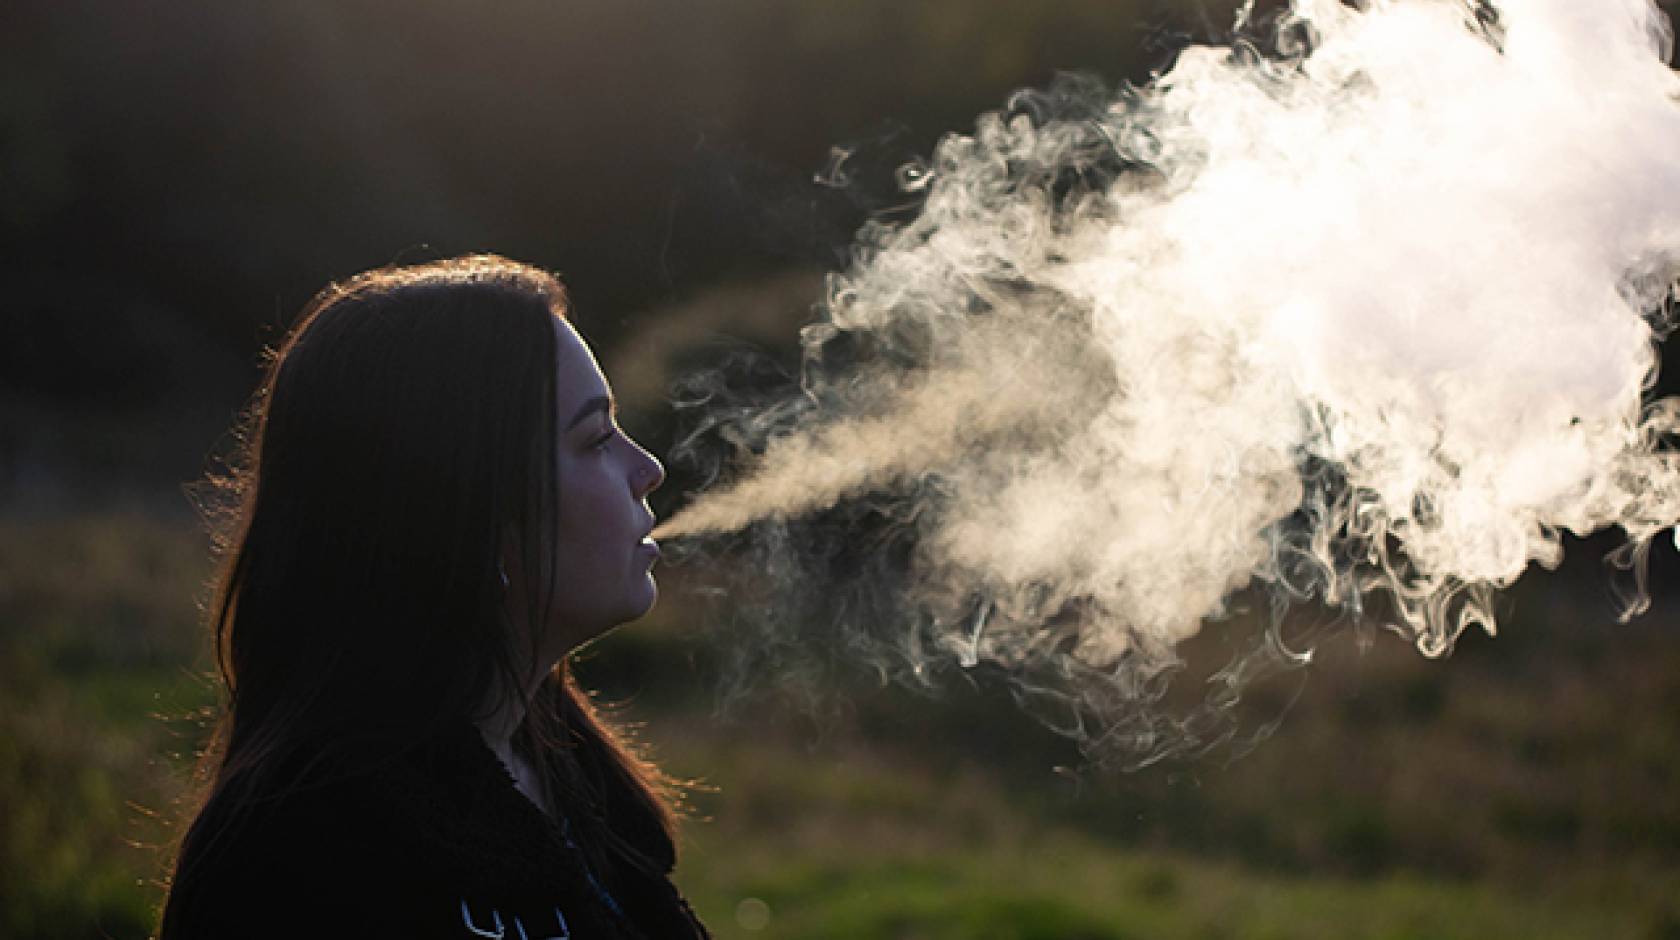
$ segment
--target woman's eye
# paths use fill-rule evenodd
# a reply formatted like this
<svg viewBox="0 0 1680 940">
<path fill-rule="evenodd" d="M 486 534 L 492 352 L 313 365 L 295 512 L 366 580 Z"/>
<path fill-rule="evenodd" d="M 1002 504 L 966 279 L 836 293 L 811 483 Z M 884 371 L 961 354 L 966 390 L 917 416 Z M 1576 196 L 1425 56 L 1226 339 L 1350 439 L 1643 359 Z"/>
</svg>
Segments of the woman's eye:
<svg viewBox="0 0 1680 940">
<path fill-rule="evenodd" d="M 590 445 L 592 449 L 599 450 L 604 450 L 612 440 L 616 433 L 616 428 L 605 432 L 593 440 Z"/>
</svg>

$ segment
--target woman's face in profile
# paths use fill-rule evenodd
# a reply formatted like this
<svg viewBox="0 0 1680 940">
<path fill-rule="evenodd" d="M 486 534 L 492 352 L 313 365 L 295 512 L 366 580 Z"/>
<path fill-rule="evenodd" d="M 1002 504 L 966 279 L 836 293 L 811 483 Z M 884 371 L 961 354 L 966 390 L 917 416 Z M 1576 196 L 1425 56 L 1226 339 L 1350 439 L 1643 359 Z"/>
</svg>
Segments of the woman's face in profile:
<svg viewBox="0 0 1680 940">
<path fill-rule="evenodd" d="M 552 616 L 547 626 L 554 643 L 544 652 L 556 658 L 616 625 L 639 618 L 652 608 L 658 593 L 651 571 L 659 549 L 647 538 L 655 519 L 644 498 L 664 481 L 664 470 L 658 461 L 617 426 L 611 390 L 591 350 L 569 323 L 556 317 L 557 464 L 559 496 Z"/>
</svg>

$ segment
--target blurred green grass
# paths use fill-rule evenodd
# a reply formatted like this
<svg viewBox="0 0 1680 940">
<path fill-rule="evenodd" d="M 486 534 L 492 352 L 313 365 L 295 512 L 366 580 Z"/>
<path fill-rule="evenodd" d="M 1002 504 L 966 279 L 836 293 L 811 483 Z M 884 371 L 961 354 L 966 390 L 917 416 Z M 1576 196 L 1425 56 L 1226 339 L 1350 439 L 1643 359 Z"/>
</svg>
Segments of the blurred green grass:
<svg viewBox="0 0 1680 940">
<path fill-rule="evenodd" d="M 671 772 L 696 781 L 679 880 L 719 937 L 1066 938 L 1303 938 L 1678 937 L 1680 920 L 1680 641 L 1657 614 L 1626 628 L 1560 594 L 1524 598 L 1498 641 L 1470 638 L 1450 662 L 1427 662 L 1388 636 L 1363 649 L 1350 633 L 1325 643 L 1296 704 L 1273 739 L 1239 761 L 1196 763 L 1113 777 L 1054 772 L 1076 755 L 1018 713 L 999 691 L 964 685 L 938 701 L 861 683 L 813 714 L 766 694 L 721 719 L 713 714 L 705 640 L 685 623 L 681 572 L 668 574 L 667 600 L 649 622 L 618 632 L 589 652 L 580 670 L 634 722 Z M 208 570 L 206 541 L 190 522 L 135 509 L 0 522 L 0 936 L 11 938 L 147 937 L 155 916 L 165 845 L 201 729 L 191 717 L 216 700 L 195 605 Z"/>
<path fill-rule="evenodd" d="M 198 741 L 192 722 L 179 720 L 215 700 L 210 686 L 196 676 L 201 645 L 193 605 L 209 566 L 204 541 L 189 525 L 136 512 L 40 518 L 0 525 L 0 872 L 0 937 L 146 937 L 158 898 L 159 854 L 170 807 L 182 790 L 183 772 Z"/>
</svg>

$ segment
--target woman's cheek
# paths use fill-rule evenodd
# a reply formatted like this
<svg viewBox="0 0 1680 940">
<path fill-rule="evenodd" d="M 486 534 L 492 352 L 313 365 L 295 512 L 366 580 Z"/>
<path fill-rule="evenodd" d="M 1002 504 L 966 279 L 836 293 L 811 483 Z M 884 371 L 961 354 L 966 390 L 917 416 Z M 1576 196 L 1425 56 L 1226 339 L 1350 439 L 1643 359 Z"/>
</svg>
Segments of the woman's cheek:
<svg viewBox="0 0 1680 940">
<path fill-rule="evenodd" d="M 578 467 L 573 477 L 577 484 L 561 497 L 569 510 L 561 516 L 567 525 L 569 541 L 579 553 L 576 557 L 582 568 L 598 567 L 604 553 L 610 553 L 615 527 L 614 506 L 605 480 L 607 461 L 597 460 Z"/>
</svg>

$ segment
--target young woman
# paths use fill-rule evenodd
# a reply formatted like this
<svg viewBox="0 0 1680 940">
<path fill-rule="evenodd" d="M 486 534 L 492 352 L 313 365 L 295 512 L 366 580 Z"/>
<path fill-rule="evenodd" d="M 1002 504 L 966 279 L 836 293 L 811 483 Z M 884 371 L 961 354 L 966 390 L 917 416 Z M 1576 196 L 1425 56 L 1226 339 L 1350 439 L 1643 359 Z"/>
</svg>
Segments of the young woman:
<svg viewBox="0 0 1680 940">
<path fill-rule="evenodd" d="M 180 845 L 160 928 L 160 940 L 221 937 L 677 938 L 707 935 L 667 877 L 675 862 L 671 793 L 657 769 L 631 752 L 596 715 L 568 672 L 567 654 L 595 636 L 646 613 L 655 602 L 653 518 L 644 498 L 663 481 L 662 466 L 615 425 L 612 393 L 589 348 L 567 320 L 564 290 L 551 274 L 495 256 L 476 256 L 367 273 L 319 293 L 273 359 L 253 406 L 235 471 L 222 483 L 231 495 L 211 616 L 226 705 L 202 765 L 207 795 Z"/>
</svg>

